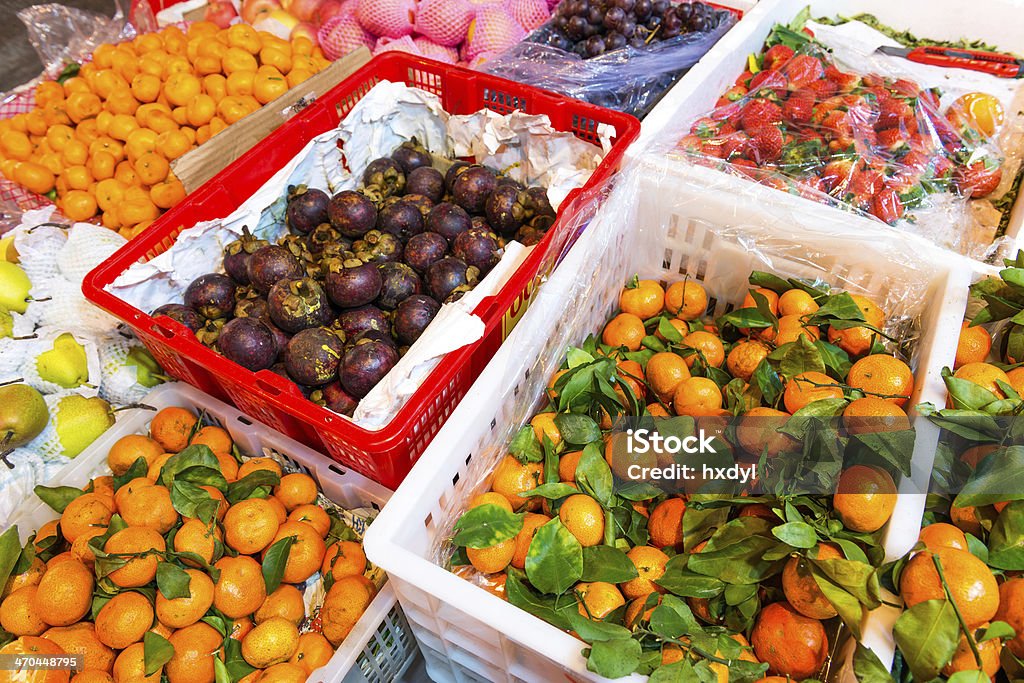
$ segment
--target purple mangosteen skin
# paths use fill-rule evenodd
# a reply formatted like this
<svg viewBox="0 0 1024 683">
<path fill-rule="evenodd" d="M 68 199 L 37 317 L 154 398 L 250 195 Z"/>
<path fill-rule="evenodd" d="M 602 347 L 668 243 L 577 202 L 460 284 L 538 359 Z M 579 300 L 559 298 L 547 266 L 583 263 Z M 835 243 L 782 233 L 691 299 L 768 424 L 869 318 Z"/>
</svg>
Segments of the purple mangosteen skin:
<svg viewBox="0 0 1024 683">
<path fill-rule="evenodd" d="M 378 218 L 376 205 L 369 199 L 360 193 L 352 191 L 342 191 L 331 198 L 328 209 L 329 220 L 332 226 L 345 238 L 356 239 L 361 237 L 374 228 Z"/>
<path fill-rule="evenodd" d="M 426 220 L 426 231 L 438 233 L 445 238 L 449 244 L 453 244 L 458 235 L 473 227 L 472 220 L 467 212 L 461 207 L 452 203 L 444 202 L 434 207 Z"/>
<path fill-rule="evenodd" d="M 440 304 L 434 299 L 426 295 L 416 294 L 402 301 L 395 310 L 394 319 L 394 334 L 400 343 L 411 346 L 421 335 L 440 310 Z"/>
<path fill-rule="evenodd" d="M 283 279 L 301 277 L 304 272 L 302 265 L 287 249 L 278 245 L 269 245 L 254 252 L 248 262 L 248 275 L 251 283 L 260 293 L 267 294 L 275 283 Z"/>
<path fill-rule="evenodd" d="M 420 167 L 409 173 L 407 177 L 406 188 L 407 194 L 416 194 L 425 196 L 436 204 L 444 195 L 445 189 L 444 178 L 440 172 L 430 167 Z"/>
<path fill-rule="evenodd" d="M 446 255 L 449 247 L 448 242 L 443 236 L 433 232 L 424 232 L 412 237 L 405 246 L 404 257 L 405 262 L 418 272 L 422 274 L 434 263 Z"/>
<path fill-rule="evenodd" d="M 351 308 L 365 305 L 371 303 L 380 295 L 383 284 L 383 280 L 379 268 L 371 263 L 364 263 L 354 267 L 346 267 L 338 272 L 328 272 L 325 281 L 325 289 L 332 302 L 340 308 Z"/>
<path fill-rule="evenodd" d="M 495 173 L 489 169 L 482 166 L 474 165 L 458 174 L 452 185 L 452 194 L 455 202 L 471 214 L 481 214 L 484 210 L 487 199 L 497 186 L 497 179 Z"/>
<path fill-rule="evenodd" d="M 434 162 L 431 155 L 428 150 L 413 142 L 411 143 L 404 143 L 395 150 L 391 156 L 392 160 L 399 164 L 407 176 L 417 169 L 423 167 L 428 167 Z"/>
<path fill-rule="evenodd" d="M 297 383 L 313 387 L 324 385 L 336 377 L 344 349 L 344 345 L 338 335 L 324 328 L 310 328 L 299 332 L 290 340 L 283 354 L 283 358 L 289 376 Z"/>
<path fill-rule="evenodd" d="M 395 235 L 404 241 L 424 231 L 424 223 L 421 211 L 416 204 L 400 199 L 399 201 L 392 203 L 381 210 L 378 217 L 376 226 L 378 230 Z"/>
<path fill-rule="evenodd" d="M 307 234 L 319 225 L 328 221 L 328 207 L 331 199 L 326 193 L 318 189 L 307 189 L 306 191 L 293 197 L 287 204 L 287 220 L 290 227 L 298 233 Z"/>
<path fill-rule="evenodd" d="M 414 294 L 418 294 L 422 288 L 422 283 L 417 273 L 408 265 L 401 263 L 385 263 L 378 266 L 383 282 L 381 292 L 376 301 L 377 305 L 383 310 L 392 310 L 404 299 Z"/>
<path fill-rule="evenodd" d="M 390 328 L 388 317 L 381 309 L 371 305 L 367 305 L 343 311 L 338 318 L 338 324 L 348 339 L 353 339 L 363 332 L 370 330 L 375 330 L 387 333 Z"/>
<path fill-rule="evenodd" d="M 518 204 L 520 192 L 514 187 L 510 185 L 499 185 L 488 198 L 485 204 L 485 211 L 488 224 L 501 233 L 507 235 L 513 234 L 522 224 L 524 214 L 522 206 Z"/>
<path fill-rule="evenodd" d="M 465 261 L 467 265 L 476 267 L 480 271 L 481 277 L 491 270 L 499 261 L 503 252 L 499 239 L 491 230 L 474 228 L 458 236 L 453 248 L 453 255 Z"/>
<path fill-rule="evenodd" d="M 282 280 L 275 284 L 268 295 L 268 304 L 271 320 L 284 331 L 293 334 L 303 329 L 325 325 L 329 323 L 333 315 L 327 296 L 318 282 L 308 277 Z"/>
<path fill-rule="evenodd" d="M 340 382 L 336 380 L 322 387 L 321 392 L 325 407 L 334 412 L 351 417 L 353 414 L 358 404 L 358 400 L 347 392 L 342 386 Z"/>
<path fill-rule="evenodd" d="M 448 169 L 445 175 L 445 184 L 446 190 L 450 193 L 453 191 L 454 181 L 464 170 L 471 166 L 468 162 L 456 159 Z"/>
<path fill-rule="evenodd" d="M 399 359 L 399 354 L 393 347 L 378 341 L 368 340 L 355 345 L 346 352 L 339 371 L 339 378 L 343 387 L 348 393 L 357 398 L 364 398 L 380 380 L 392 369 Z"/>
<path fill-rule="evenodd" d="M 236 318 L 226 323 L 220 333 L 217 343 L 219 351 L 228 359 L 252 371 L 270 368 L 278 358 L 278 347 L 272 331 L 261 321 L 255 318 Z"/>
<path fill-rule="evenodd" d="M 235 295 L 238 287 L 233 280 L 226 275 L 218 273 L 210 273 L 198 277 L 188 286 L 184 294 L 184 303 L 206 318 L 221 318 L 231 314 L 235 306 Z"/>
<path fill-rule="evenodd" d="M 449 256 L 435 263 L 428 268 L 425 277 L 426 289 L 435 300 L 443 302 L 456 288 L 468 284 L 467 272 L 468 266 L 465 262 L 456 257 Z"/>
<path fill-rule="evenodd" d="M 152 312 L 152 317 L 164 316 L 168 317 L 189 329 L 194 333 L 198 331 L 204 324 L 204 320 L 201 315 L 191 308 L 182 304 L 171 303 L 162 305 Z"/>
</svg>

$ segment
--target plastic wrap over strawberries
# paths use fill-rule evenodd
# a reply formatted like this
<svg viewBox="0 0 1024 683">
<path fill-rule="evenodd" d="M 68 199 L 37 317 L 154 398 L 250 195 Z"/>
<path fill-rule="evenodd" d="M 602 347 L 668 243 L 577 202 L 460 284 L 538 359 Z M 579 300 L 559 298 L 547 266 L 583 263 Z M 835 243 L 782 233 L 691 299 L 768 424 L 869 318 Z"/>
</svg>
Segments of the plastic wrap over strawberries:
<svg viewBox="0 0 1024 683">
<path fill-rule="evenodd" d="M 893 73 L 858 73 L 834 61 L 829 50 L 812 40 L 794 49 L 769 38 L 768 48 L 760 57 L 760 71 L 745 71 L 719 99 L 715 109 L 694 122 L 674 148 L 695 163 L 747 177 L 762 184 L 866 215 L 924 236 L 946 248 L 981 258 L 989 244 L 975 245 L 967 232 L 967 199 L 990 196 L 1001 183 L 1003 155 L 996 145 L 959 102 L 942 107 L 943 93 Z"/>
<path fill-rule="evenodd" d="M 639 3 L 628 0 L 610 6 L 600 17 L 590 17 L 582 34 L 575 36 L 573 23 L 583 16 L 572 12 L 597 4 L 571 0 L 561 4 L 552 19 L 518 43 L 484 65 L 483 70 L 496 75 L 557 92 L 601 106 L 642 117 L 648 113 L 668 89 L 713 46 L 736 23 L 736 16 L 729 11 L 696 2 L 679 4 L 703 7 L 698 24 L 689 24 L 691 31 L 665 37 L 665 18 L 655 22 L 653 9 L 642 16 L 637 15 Z M 611 13 L 623 5 L 634 7 L 622 22 L 616 23 L 617 15 Z M 660 0 L 670 14 L 673 10 L 668 0 Z"/>
</svg>

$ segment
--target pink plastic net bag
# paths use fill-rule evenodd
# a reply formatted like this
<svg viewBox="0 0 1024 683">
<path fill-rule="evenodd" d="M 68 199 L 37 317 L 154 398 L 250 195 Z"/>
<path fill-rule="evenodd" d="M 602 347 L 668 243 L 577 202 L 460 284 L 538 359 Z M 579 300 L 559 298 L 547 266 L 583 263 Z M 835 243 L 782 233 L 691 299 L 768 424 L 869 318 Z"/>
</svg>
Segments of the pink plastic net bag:
<svg viewBox="0 0 1024 683">
<path fill-rule="evenodd" d="M 377 55 L 385 52 L 398 51 L 422 56 L 416 44 L 410 36 L 403 36 L 396 39 L 385 37 L 379 38 L 373 51 L 373 55 Z"/>
<path fill-rule="evenodd" d="M 335 60 L 355 49 L 362 46 L 373 49 L 374 39 L 372 35 L 364 30 L 353 14 L 344 13 L 330 19 L 320 27 L 318 34 L 318 42 L 325 55 L 328 59 Z"/>
<path fill-rule="evenodd" d="M 418 36 L 413 40 L 416 46 L 422 56 L 446 63 L 451 64 L 456 64 L 459 60 L 459 54 L 456 48 L 437 44 L 422 36 Z"/>
<path fill-rule="evenodd" d="M 416 14 L 415 25 L 416 32 L 421 34 L 435 43 L 445 46 L 457 46 L 465 40 L 470 25 L 473 19 L 475 8 L 466 0 L 421 0 Z"/>
<path fill-rule="evenodd" d="M 528 32 L 540 27 L 551 16 L 547 0 L 507 0 L 506 7 L 511 17 Z"/>
<path fill-rule="evenodd" d="M 470 61 L 475 57 L 484 52 L 500 53 L 525 38 L 526 32 L 512 17 L 504 8 L 495 5 L 483 7 L 477 11 L 476 17 L 470 27 L 467 41 L 463 50 L 463 57 Z"/>
<path fill-rule="evenodd" d="M 377 36 L 393 38 L 398 38 L 409 35 L 413 32 L 416 4 L 415 0 L 359 0 L 356 15 L 363 28 Z"/>
</svg>

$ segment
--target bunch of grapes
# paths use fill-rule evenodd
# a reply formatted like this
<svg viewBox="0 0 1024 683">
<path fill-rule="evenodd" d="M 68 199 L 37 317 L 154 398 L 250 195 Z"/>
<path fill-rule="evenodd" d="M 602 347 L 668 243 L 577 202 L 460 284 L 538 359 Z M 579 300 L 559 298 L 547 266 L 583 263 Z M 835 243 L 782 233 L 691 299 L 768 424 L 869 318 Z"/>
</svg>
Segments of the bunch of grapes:
<svg viewBox="0 0 1024 683">
<path fill-rule="evenodd" d="M 717 10 L 701 2 L 682 2 L 674 5 L 670 0 L 564 0 L 558 7 L 552 20 L 552 25 L 556 32 L 555 46 L 585 58 L 593 58 L 607 52 L 628 46 L 640 48 L 651 43 L 674 38 L 685 33 L 707 31 L 717 23 Z"/>
</svg>

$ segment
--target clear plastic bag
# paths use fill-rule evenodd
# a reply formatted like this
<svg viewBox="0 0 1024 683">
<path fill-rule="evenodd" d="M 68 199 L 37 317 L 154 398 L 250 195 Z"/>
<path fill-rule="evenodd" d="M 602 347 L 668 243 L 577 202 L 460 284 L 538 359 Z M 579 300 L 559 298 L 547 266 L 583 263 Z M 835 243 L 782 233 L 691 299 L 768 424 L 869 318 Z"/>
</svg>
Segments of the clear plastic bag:
<svg viewBox="0 0 1024 683">
<path fill-rule="evenodd" d="M 950 93 L 906 76 L 898 63 L 867 59 L 867 67 L 850 68 L 836 60 L 828 48 L 815 40 L 794 41 L 776 36 L 789 29 L 777 27 L 760 59 L 751 59 L 752 66 L 719 98 L 716 108 L 696 120 L 676 144 L 675 154 L 681 154 L 694 163 L 738 175 L 775 188 L 865 215 L 924 236 L 943 247 L 984 259 L 995 235 L 980 238 L 969 221 L 968 201 L 1001 195 L 1004 158 L 998 134 L 988 135 L 966 119 L 968 114 L 959 101 L 950 103 Z"/>
<path fill-rule="evenodd" d="M 562 38 L 551 22 L 546 23 L 521 42 L 485 64 L 482 70 L 506 78 L 562 93 L 574 98 L 634 115 L 641 118 L 649 112 L 665 92 L 717 42 L 735 23 L 736 17 L 727 11 L 718 11 L 715 16 L 718 22 L 705 31 L 691 32 L 639 48 L 627 47 L 607 52 L 597 57 L 586 59 L 558 47 Z"/>
<path fill-rule="evenodd" d="M 115 13 L 113 17 L 56 3 L 33 5 L 17 12 L 17 16 L 26 26 L 29 40 L 44 66 L 44 76 L 55 77 L 69 64 L 80 62 L 102 43 L 115 43 L 134 38 L 140 32 L 156 29 L 149 3 L 141 2 L 126 12 L 121 0 L 115 0 Z"/>
</svg>

